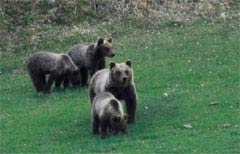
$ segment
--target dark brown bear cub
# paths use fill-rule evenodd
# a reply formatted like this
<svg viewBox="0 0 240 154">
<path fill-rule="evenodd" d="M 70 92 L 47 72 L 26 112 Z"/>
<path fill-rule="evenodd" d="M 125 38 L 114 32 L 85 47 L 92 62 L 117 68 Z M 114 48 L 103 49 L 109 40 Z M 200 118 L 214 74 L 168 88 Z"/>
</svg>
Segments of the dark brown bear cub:
<svg viewBox="0 0 240 154">
<path fill-rule="evenodd" d="M 112 38 L 105 40 L 103 38 L 99 38 L 96 44 L 84 45 L 78 44 L 71 47 L 67 53 L 72 59 L 74 63 L 78 66 L 81 75 L 82 81 L 82 86 L 86 86 L 87 85 L 88 75 L 89 73 L 91 77 L 97 70 L 99 70 L 105 68 L 105 57 L 112 57 L 115 55 L 113 51 L 112 52 L 112 47 L 111 42 L 112 44 Z M 77 84 L 76 82 L 75 86 L 79 86 L 78 82 Z M 75 78 L 77 78 L 76 75 Z"/>
<path fill-rule="evenodd" d="M 104 93 L 100 93 L 94 98 L 92 106 L 92 129 L 94 134 L 96 134 L 100 131 L 101 138 L 106 138 L 104 137 L 108 136 L 108 131 L 112 131 L 115 135 L 116 134 L 121 131 L 122 132 L 126 134 L 127 132 L 127 117 L 129 116 L 124 114 L 122 105 L 111 93 L 107 92 L 102 92 Z"/>
<path fill-rule="evenodd" d="M 52 83 L 55 81 L 56 88 L 59 88 L 61 84 L 65 77 L 66 77 L 73 72 L 78 70 L 77 66 L 74 63 L 69 56 L 65 54 L 61 54 L 45 52 L 43 51 L 44 52 L 39 52 L 35 53 L 28 59 L 27 66 L 28 71 L 37 92 L 42 92 L 40 91 L 46 92 L 50 92 Z M 46 79 L 47 77 L 45 76 L 49 75 L 48 79 Z M 64 85 L 65 87 L 68 85 Z"/>
<path fill-rule="evenodd" d="M 137 97 L 136 90 L 133 78 L 133 71 L 131 67 L 131 61 L 129 60 L 124 63 L 119 63 L 111 62 L 110 65 L 110 69 L 104 69 L 99 71 L 95 73 L 91 80 L 89 90 L 89 95 L 91 103 L 93 102 L 94 97 L 98 94 L 106 91 L 111 93 L 119 100 L 124 100 L 126 103 L 126 110 L 129 117 L 128 121 L 129 123 L 133 123 L 135 121 L 135 117 L 137 108 Z"/>
</svg>

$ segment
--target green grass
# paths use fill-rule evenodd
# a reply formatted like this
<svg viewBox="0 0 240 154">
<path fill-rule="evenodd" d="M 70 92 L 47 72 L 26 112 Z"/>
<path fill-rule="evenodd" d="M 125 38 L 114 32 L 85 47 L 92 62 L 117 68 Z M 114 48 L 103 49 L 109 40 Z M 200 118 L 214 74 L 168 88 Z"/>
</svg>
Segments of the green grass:
<svg viewBox="0 0 240 154">
<path fill-rule="evenodd" d="M 65 51 L 74 44 L 78 42 L 90 42 L 95 40 L 98 35 L 113 34 L 114 47 L 120 54 L 110 60 L 121 62 L 129 58 L 132 60 L 139 100 L 138 105 L 137 119 L 136 123 L 128 127 L 129 135 L 112 136 L 104 140 L 97 136 L 92 135 L 90 124 L 91 119 L 89 101 L 86 89 L 69 89 L 58 92 L 54 91 L 49 95 L 37 94 L 34 89 L 25 69 L 24 63 L 26 59 L 35 49 L 23 38 L 22 42 L 14 46 L 7 52 L 1 54 L 0 68 L 2 73 L 0 77 L 1 88 L 0 93 L 1 113 L 0 117 L 1 137 L 1 153 L 133 153 L 240 153 L 240 114 L 239 105 L 240 101 L 239 92 L 239 64 L 240 60 L 239 49 L 240 29 L 236 21 L 227 21 L 213 24 L 201 23 L 185 26 L 166 28 L 156 28 L 146 31 L 141 27 L 133 23 L 126 24 L 114 23 L 101 23 L 97 26 L 89 28 L 91 31 L 82 34 L 78 31 L 72 35 L 63 35 L 60 27 L 45 27 L 44 36 L 40 35 L 40 41 L 37 45 L 37 50 L 43 50 L 60 52 Z M 193 128 L 189 129 L 184 128 L 183 124 L 191 124 Z M 209 102 L 219 101 L 218 105 L 210 106 Z M 224 124 L 231 124 L 225 128 Z M 59 33 L 53 33 L 54 29 Z"/>
</svg>

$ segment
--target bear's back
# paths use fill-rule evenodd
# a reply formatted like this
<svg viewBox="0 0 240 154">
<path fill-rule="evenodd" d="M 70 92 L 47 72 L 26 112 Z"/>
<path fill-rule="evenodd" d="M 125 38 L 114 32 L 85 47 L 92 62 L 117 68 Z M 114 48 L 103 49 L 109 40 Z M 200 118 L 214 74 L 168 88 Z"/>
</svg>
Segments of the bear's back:
<svg viewBox="0 0 240 154">
<path fill-rule="evenodd" d="M 110 93 L 108 92 L 102 92 L 104 93 L 99 93 L 94 99 L 93 104 L 94 112 L 97 113 L 98 116 L 101 117 L 105 116 L 107 114 L 109 115 L 120 112 L 119 113 L 123 114 L 123 109 L 120 102 Z"/>
<path fill-rule="evenodd" d="M 83 68 L 86 64 L 87 59 L 87 55 L 88 45 L 85 45 L 77 44 L 75 45 L 69 49 L 67 53 L 72 59 L 75 64 L 79 66 L 83 66 Z"/>
<path fill-rule="evenodd" d="M 105 92 L 106 89 L 105 88 L 108 83 L 109 79 L 109 69 L 103 69 L 101 70 L 96 72 L 92 78 L 91 82 L 91 86 L 93 86 L 94 90 L 95 93 L 97 94 L 103 92 Z"/>
<path fill-rule="evenodd" d="M 28 68 L 32 68 L 37 70 L 41 70 L 43 72 L 49 72 L 51 68 L 53 68 L 55 64 L 56 61 L 60 58 L 62 54 L 53 53 L 42 51 L 41 52 L 37 52 L 35 53 L 29 58 L 28 63 Z"/>
</svg>

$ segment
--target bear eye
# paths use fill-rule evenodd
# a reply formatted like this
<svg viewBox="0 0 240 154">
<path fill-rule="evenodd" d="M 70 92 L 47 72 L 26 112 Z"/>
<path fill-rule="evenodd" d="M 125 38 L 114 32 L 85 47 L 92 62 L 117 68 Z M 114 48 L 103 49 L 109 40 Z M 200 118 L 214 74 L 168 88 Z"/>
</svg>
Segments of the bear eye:
<svg viewBox="0 0 240 154">
<path fill-rule="evenodd" d="M 127 69 L 125 72 L 128 76 L 129 72 Z"/>
</svg>

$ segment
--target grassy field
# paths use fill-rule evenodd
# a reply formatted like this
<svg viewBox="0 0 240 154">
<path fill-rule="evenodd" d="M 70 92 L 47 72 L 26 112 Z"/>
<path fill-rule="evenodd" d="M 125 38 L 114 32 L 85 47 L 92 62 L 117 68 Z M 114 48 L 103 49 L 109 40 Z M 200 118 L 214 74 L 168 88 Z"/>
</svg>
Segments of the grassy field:
<svg viewBox="0 0 240 154">
<path fill-rule="evenodd" d="M 213 24 L 201 22 L 190 25 L 161 28 L 151 28 L 147 31 L 142 27 L 133 23 L 102 23 L 97 26 L 86 26 L 84 30 L 77 27 L 71 29 L 54 26 L 49 26 L 42 28 L 35 45 L 28 41 L 31 31 L 24 31 L 17 36 L 22 39 L 6 52 L 1 53 L 0 67 L 1 71 L 0 80 L 0 96 L 1 112 L 0 116 L 1 138 L 1 153 L 240 153 L 240 115 L 239 105 L 240 101 L 239 92 L 239 64 L 240 60 L 239 49 L 240 28 L 236 21 L 226 21 Z M 53 91 L 50 95 L 44 94 L 36 94 L 25 68 L 25 60 L 33 51 L 44 50 L 55 52 L 64 52 L 74 44 L 80 42 L 93 42 L 99 34 L 103 36 L 109 33 L 113 34 L 113 43 L 118 55 L 112 59 L 107 59 L 121 62 L 131 58 L 135 75 L 135 81 L 139 98 L 136 123 L 128 127 L 129 135 L 112 136 L 104 140 L 97 136 L 92 135 L 90 123 L 90 106 L 86 88 L 78 89 L 70 89 L 59 91 Z M 189 124 L 193 128 L 184 128 L 184 124 Z M 217 102 L 217 105 L 209 105 L 213 102 Z"/>
</svg>

